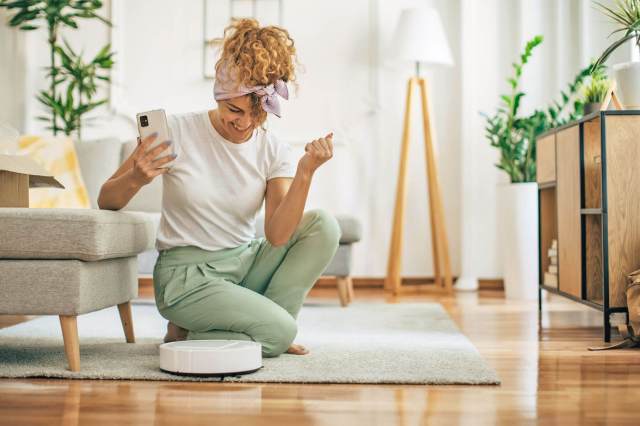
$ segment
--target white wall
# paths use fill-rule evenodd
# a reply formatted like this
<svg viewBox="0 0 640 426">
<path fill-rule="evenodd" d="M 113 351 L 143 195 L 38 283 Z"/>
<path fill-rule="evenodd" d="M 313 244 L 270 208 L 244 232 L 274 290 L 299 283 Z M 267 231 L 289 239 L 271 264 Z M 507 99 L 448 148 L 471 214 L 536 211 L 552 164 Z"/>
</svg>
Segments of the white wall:
<svg viewBox="0 0 640 426">
<path fill-rule="evenodd" d="M 482 278 L 500 277 L 496 185 L 507 180 L 493 165 L 498 154 L 484 141 L 482 111 L 491 113 L 497 105 L 498 95 L 507 90 L 505 79 L 511 72 L 511 64 L 529 37 L 540 32 L 547 38 L 525 71 L 525 112 L 551 99 L 589 58 L 597 55 L 607 43 L 608 26 L 588 0 L 458 0 L 454 1 L 384 0 L 315 1 L 283 0 L 283 24 L 295 38 L 304 71 L 299 76 L 299 90 L 294 98 L 284 104 L 284 118 L 272 120 L 269 126 L 283 139 L 294 144 L 301 156 L 303 143 L 332 130 L 336 132 L 336 156 L 317 173 L 308 205 L 356 215 L 364 224 L 364 240 L 355 248 L 355 275 L 378 276 L 385 275 L 393 207 L 407 78 L 415 71 L 412 64 L 395 63 L 386 59 L 394 26 L 402 8 L 426 4 L 435 5 L 440 12 L 456 64 L 453 68 L 426 69 L 437 135 L 438 164 L 454 273 L 460 273 L 463 252 L 466 272 Z M 97 126 L 84 132 L 87 138 L 114 135 L 122 139 L 135 136 L 131 118 L 136 111 L 161 107 L 172 113 L 213 107 L 212 82 L 202 79 L 202 5 L 201 1 L 139 0 L 114 0 L 114 32 L 97 23 L 82 25 L 79 31 L 67 34 L 72 43 L 91 54 L 112 38 L 117 50 L 118 69 L 114 71 L 113 110 L 100 112 L 102 119 Z M 403 268 L 405 276 L 432 275 L 430 239 L 422 133 L 418 97 L 414 97 Z M 45 85 L 40 67 L 46 66 L 47 48 L 43 32 L 27 34 L 25 132 L 42 132 L 41 124 L 33 119 L 40 108 L 32 95 Z M 6 43 L 0 38 L 1 68 L 6 56 Z"/>
</svg>

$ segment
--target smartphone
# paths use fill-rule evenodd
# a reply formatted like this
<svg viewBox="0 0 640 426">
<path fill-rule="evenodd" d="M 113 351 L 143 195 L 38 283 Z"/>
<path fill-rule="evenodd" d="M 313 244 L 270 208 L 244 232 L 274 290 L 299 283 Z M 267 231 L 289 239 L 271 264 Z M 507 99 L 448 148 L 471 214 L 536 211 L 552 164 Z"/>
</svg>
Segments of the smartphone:
<svg viewBox="0 0 640 426">
<path fill-rule="evenodd" d="M 170 139 L 168 126 L 165 111 L 161 109 L 137 113 L 136 118 L 139 135 L 142 140 L 154 133 L 157 132 L 157 137 L 147 150 L 149 150 Z M 176 153 L 174 145 L 172 145 L 160 153 L 157 158 Z M 173 161 L 172 161 L 162 166 L 165 167 L 172 165 Z"/>
</svg>

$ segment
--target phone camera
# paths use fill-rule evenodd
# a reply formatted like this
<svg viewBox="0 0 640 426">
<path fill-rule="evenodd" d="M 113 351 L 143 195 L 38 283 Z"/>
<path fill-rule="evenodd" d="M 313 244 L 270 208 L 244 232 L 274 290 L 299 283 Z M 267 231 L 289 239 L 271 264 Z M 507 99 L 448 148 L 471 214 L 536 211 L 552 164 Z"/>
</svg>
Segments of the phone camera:
<svg viewBox="0 0 640 426">
<path fill-rule="evenodd" d="M 141 127 L 147 127 L 148 125 L 148 117 L 146 115 L 142 115 L 141 117 L 140 115 L 140 121 Z"/>
</svg>

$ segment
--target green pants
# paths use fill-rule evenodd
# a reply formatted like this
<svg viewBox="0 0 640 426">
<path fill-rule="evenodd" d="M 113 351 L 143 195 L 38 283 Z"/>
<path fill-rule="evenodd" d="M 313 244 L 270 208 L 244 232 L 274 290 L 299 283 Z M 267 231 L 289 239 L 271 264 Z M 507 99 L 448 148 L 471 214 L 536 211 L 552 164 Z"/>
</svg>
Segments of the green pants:
<svg viewBox="0 0 640 426">
<path fill-rule="evenodd" d="M 157 306 L 162 316 L 180 327 L 189 330 L 188 339 L 235 340 L 251 340 L 261 343 L 264 357 L 275 357 L 286 351 L 297 334 L 296 317 L 308 292 L 334 256 L 339 243 L 340 229 L 334 217 L 320 209 L 305 212 L 297 229 L 287 244 L 276 247 L 263 238 L 255 239 L 239 247 L 214 251 L 208 251 L 193 246 L 177 247 L 161 251 L 154 269 L 153 279 Z"/>
</svg>

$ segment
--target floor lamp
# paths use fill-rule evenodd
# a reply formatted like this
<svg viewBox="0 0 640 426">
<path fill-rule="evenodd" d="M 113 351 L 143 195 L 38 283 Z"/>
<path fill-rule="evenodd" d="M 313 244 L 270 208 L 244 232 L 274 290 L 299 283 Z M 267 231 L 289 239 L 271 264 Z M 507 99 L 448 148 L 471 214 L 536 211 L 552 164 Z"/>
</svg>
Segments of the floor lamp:
<svg viewBox="0 0 640 426">
<path fill-rule="evenodd" d="M 434 8 L 403 9 L 394 35 L 393 49 L 398 59 L 416 62 L 416 75 L 409 79 L 407 88 L 404 120 L 391 240 L 385 284 L 385 289 L 391 290 L 395 295 L 403 290 L 401 277 L 402 250 L 404 217 L 406 198 L 406 181 L 408 154 L 410 137 L 412 96 L 415 88 L 419 89 L 421 101 L 425 149 L 429 211 L 431 228 L 435 283 L 437 288 L 451 293 L 453 287 L 450 263 L 448 242 L 434 150 L 435 133 L 432 125 L 426 80 L 420 76 L 420 63 L 447 65 L 453 65 L 452 57 L 439 15 Z"/>
</svg>

